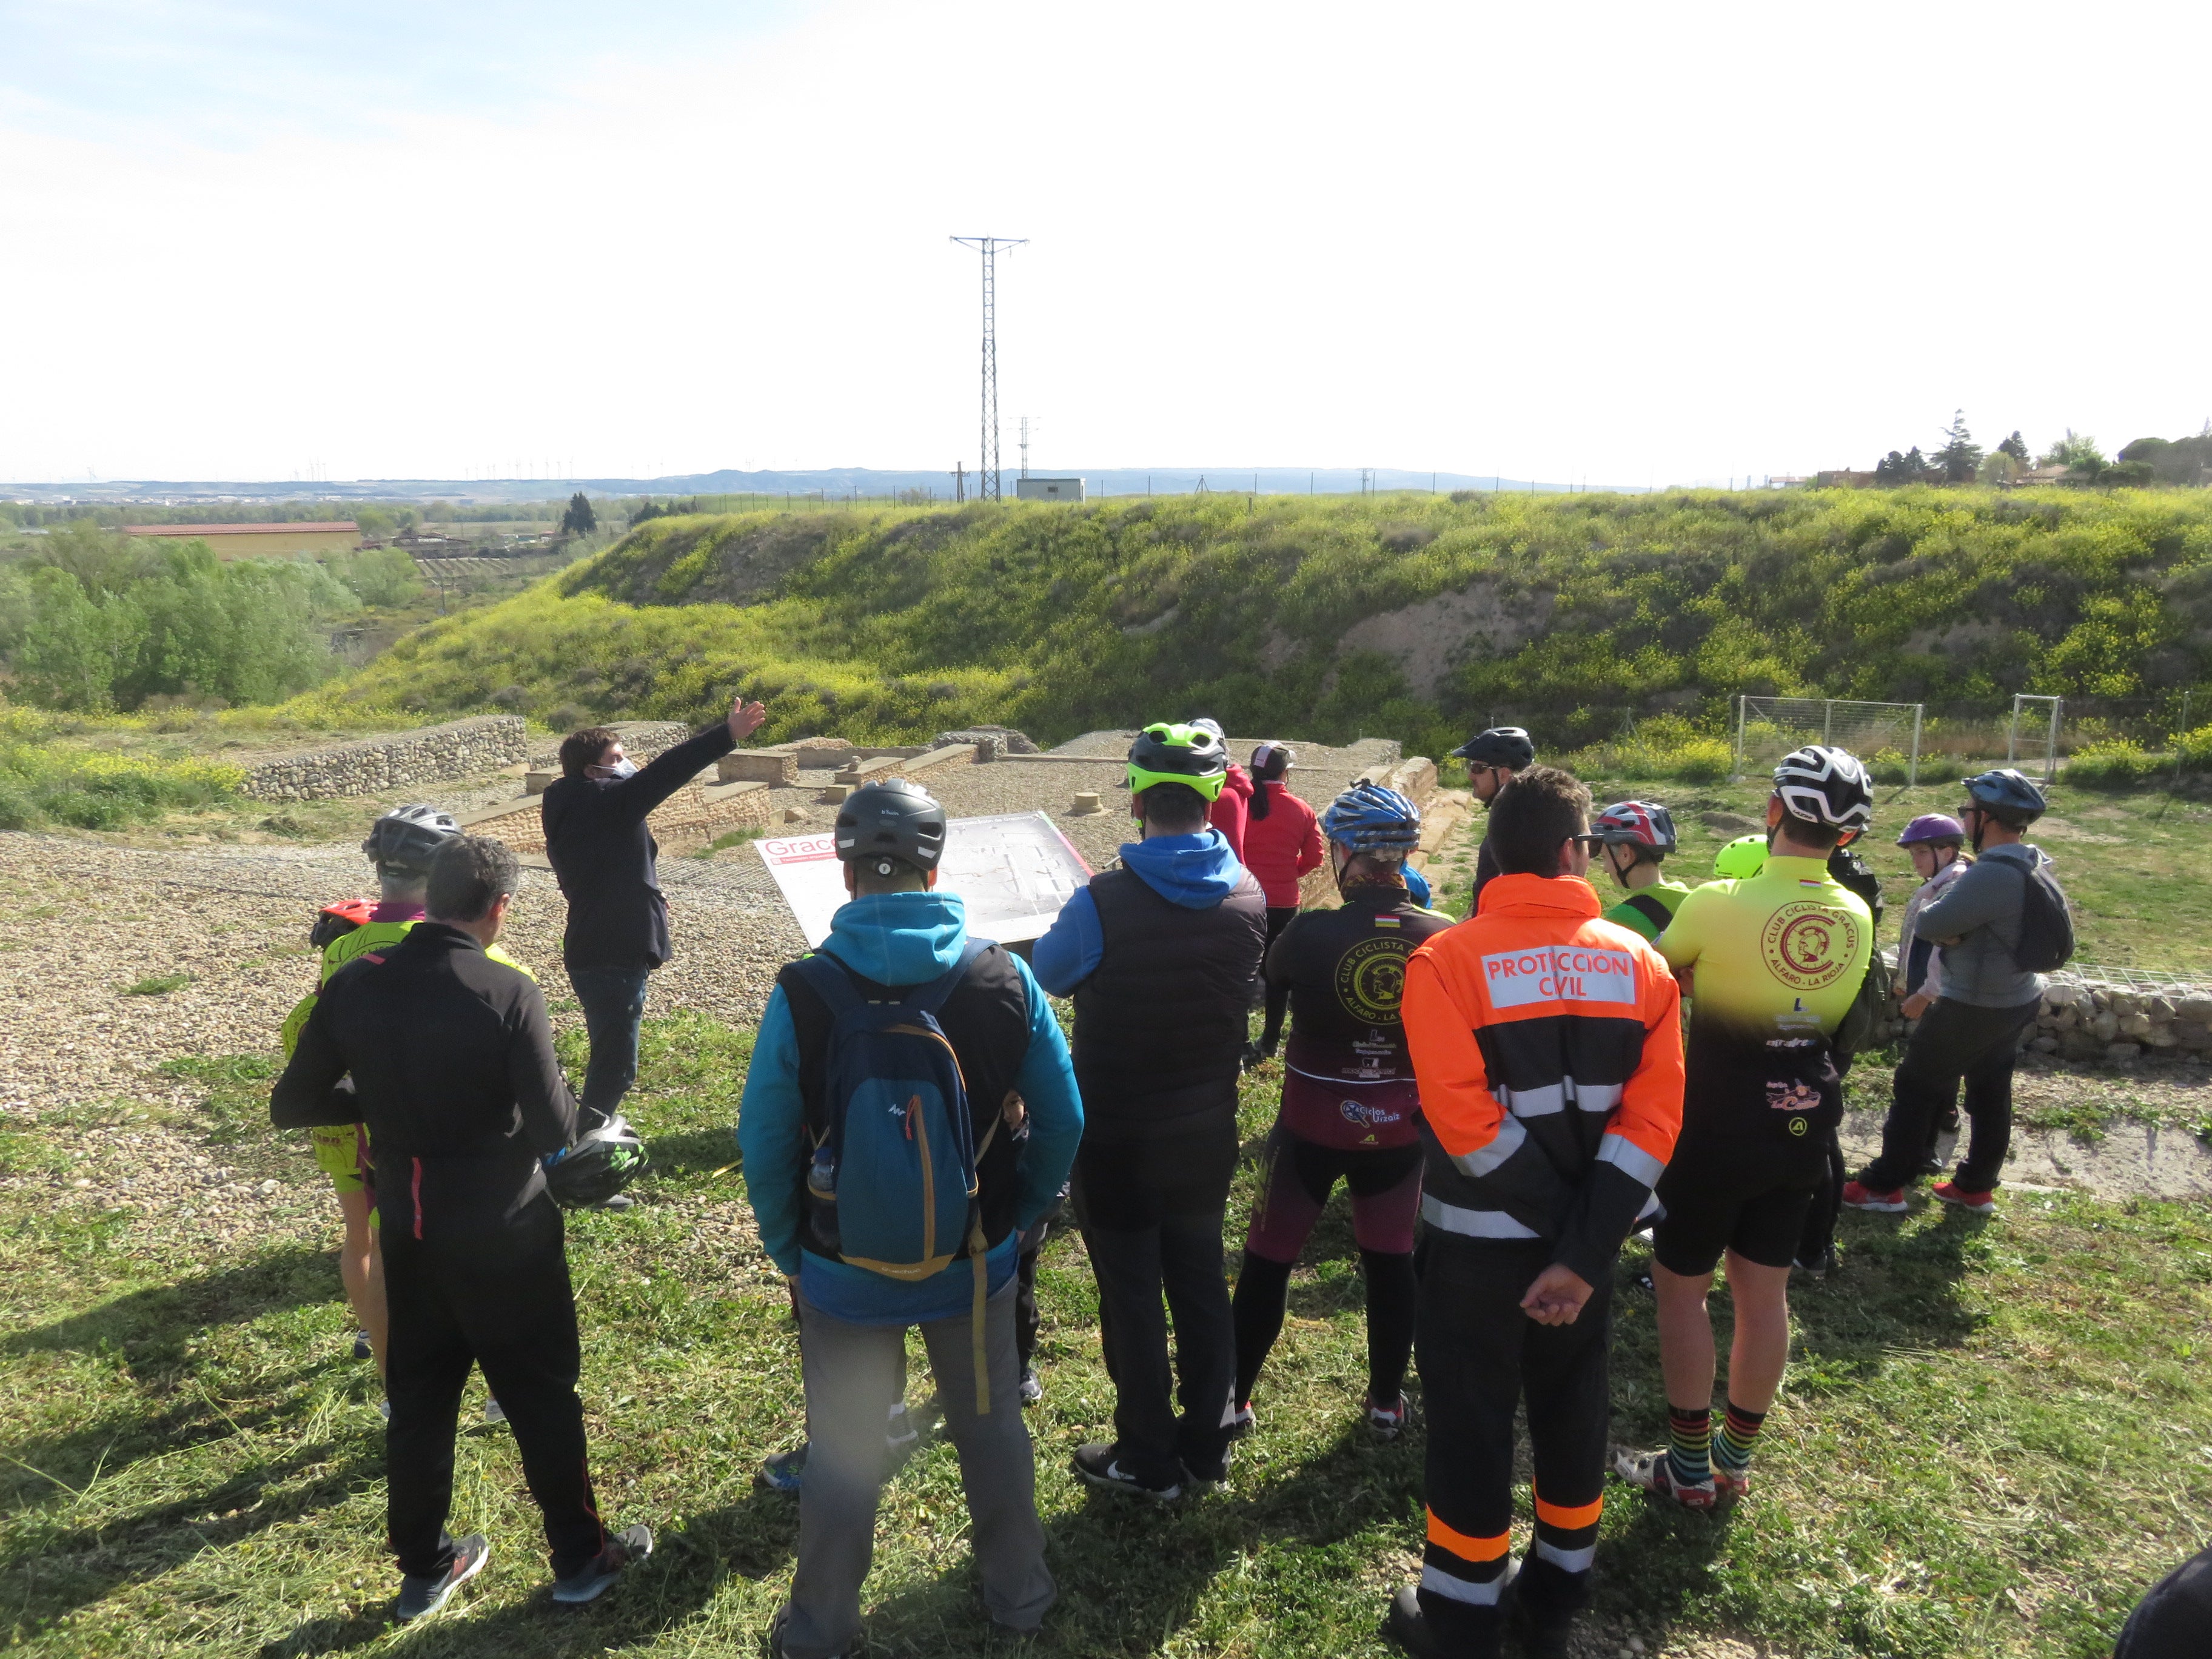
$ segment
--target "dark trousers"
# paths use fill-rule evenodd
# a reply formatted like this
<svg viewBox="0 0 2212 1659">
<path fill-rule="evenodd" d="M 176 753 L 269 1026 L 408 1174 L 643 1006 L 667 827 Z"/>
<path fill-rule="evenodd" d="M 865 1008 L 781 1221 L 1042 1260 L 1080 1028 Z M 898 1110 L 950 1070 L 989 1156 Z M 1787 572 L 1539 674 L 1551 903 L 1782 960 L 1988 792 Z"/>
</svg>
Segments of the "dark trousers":
<svg viewBox="0 0 2212 1659">
<path fill-rule="evenodd" d="M 1083 1144 L 1075 1167 L 1072 1199 L 1099 1288 L 1101 1340 L 1107 1368 L 1115 1388 L 1116 1457 L 1125 1469 L 1148 1486 L 1167 1486 L 1184 1478 L 1218 1479 L 1225 1468 L 1231 1417 L 1236 1353 L 1231 1300 L 1223 1267 L 1223 1228 L 1238 1149 L 1234 1119 L 1225 1114 L 1211 1127 L 1158 1139 Z M 1170 1315 L 1176 1344 L 1172 1368 L 1169 1348 Z"/>
<path fill-rule="evenodd" d="M 589 1053 L 580 1104 L 605 1116 L 615 1114 L 635 1080 L 638 1066 L 639 1037 L 649 970 L 643 968 L 577 968 L 568 970 L 583 1015 L 587 1034 Z"/>
<path fill-rule="evenodd" d="M 1261 1043 L 1271 1047 L 1279 1041 L 1288 1006 L 1291 988 L 1288 981 L 1277 982 L 1265 981 L 1263 966 L 1265 1012 Z M 1267 908 L 1266 948 L 1272 948 L 1279 935 L 1299 913 L 1297 906 Z"/>
<path fill-rule="evenodd" d="M 471 1362 L 507 1415 L 532 1494 L 539 1505 L 556 1576 L 574 1572 L 599 1552 L 605 1541 L 590 1480 L 581 1405 L 576 1391 L 580 1355 L 576 1313 L 565 1258 L 562 1214 L 542 1196 L 509 1228 L 456 1238 L 417 1240 L 401 1229 L 387 1229 L 382 1242 L 389 1325 L 387 1390 L 392 1413 L 386 1430 L 389 1534 L 403 1573 L 417 1576 L 441 1575 L 452 1563 L 453 1545 L 444 1527 L 450 1508 L 459 1404 Z"/>
<path fill-rule="evenodd" d="M 1031 1369 L 1041 1321 L 1035 1290 L 1039 1255 L 1055 1224 L 1062 1223 L 1066 1197 L 1063 1192 L 1020 1237 L 1018 1245 L 1017 1287 L 1014 1322 L 1017 1357 L 1020 1371 L 1025 1373 Z"/>
<path fill-rule="evenodd" d="M 1500 1597 L 1509 1579 L 1516 1408 L 1525 1400 L 1534 1468 L 1534 1541 L 1518 1577 L 1517 1597 L 1540 1626 L 1563 1625 L 1586 1598 L 1602 1498 L 1608 1424 L 1609 1271 L 1572 1325 L 1540 1326 L 1518 1306 L 1529 1285 L 1551 1261 L 1552 1248 L 1540 1241 L 1476 1242 L 1425 1228 L 1415 1255 L 1419 1280 L 1415 1352 L 1425 1392 L 1426 1537 L 1419 1601 L 1443 1654 L 1489 1646 L 1500 1626 Z"/>
<path fill-rule="evenodd" d="M 1861 1183 L 1875 1191 L 1893 1191 L 1917 1183 L 1937 1117 L 1952 1108 L 1964 1079 L 1966 1114 L 1972 1126 L 1967 1154 L 1956 1166 L 1955 1184 L 1969 1193 L 1995 1189 L 2008 1147 L 2012 1118 L 2012 1082 L 2021 1035 L 2035 1017 L 2036 1001 L 2009 1008 L 1982 1008 L 1942 998 L 1932 1005 L 1914 1030 L 1894 1076 L 1893 1104 L 1884 1126 L 1882 1152 L 1860 1176 Z"/>
</svg>

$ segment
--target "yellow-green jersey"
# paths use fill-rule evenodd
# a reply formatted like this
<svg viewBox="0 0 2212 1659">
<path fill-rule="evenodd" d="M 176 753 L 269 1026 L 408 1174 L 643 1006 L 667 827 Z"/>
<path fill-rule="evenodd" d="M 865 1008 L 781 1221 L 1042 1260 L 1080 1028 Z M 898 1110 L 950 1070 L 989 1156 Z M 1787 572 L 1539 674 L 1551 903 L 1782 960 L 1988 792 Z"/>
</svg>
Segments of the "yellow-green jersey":
<svg viewBox="0 0 2212 1659">
<path fill-rule="evenodd" d="M 1773 856 L 1757 876 L 1709 883 L 1692 890 L 1680 903 L 1657 945 L 1672 968 L 1692 970 L 1692 1035 L 1746 1047 L 1827 1037 L 1834 1032 L 1860 990 L 1875 944 L 1872 915 L 1865 902 L 1833 879 L 1823 859 Z"/>
<path fill-rule="evenodd" d="M 1662 879 L 1632 892 L 1604 910 L 1600 919 L 1625 927 L 1648 940 L 1656 940 L 1671 924 L 1674 916 L 1692 890 L 1686 884 Z"/>
</svg>

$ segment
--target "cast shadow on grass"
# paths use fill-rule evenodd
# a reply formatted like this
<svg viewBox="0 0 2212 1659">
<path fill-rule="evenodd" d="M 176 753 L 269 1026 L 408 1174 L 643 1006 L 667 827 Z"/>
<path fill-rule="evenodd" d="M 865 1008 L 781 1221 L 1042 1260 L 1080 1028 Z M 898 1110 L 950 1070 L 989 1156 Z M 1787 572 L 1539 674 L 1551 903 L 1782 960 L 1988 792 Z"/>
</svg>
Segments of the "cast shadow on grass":
<svg viewBox="0 0 2212 1659">
<path fill-rule="evenodd" d="M 156 1380 L 184 1364 L 185 1342 L 193 1334 L 219 1324 L 246 1324 L 272 1312 L 335 1299 L 340 1290 L 334 1255 L 328 1252 L 297 1248 L 272 1252 L 251 1263 L 125 1294 L 84 1312 L 11 1334 L 0 1342 L 0 1355 L 17 1358 L 40 1352 L 119 1350 L 133 1376 L 140 1381 Z"/>
<path fill-rule="evenodd" d="M 1086 1491 L 1080 1504 L 1045 1519 L 1047 1559 L 1058 1582 L 1058 1598 L 1040 1631 L 1026 1642 L 989 1621 L 971 1556 L 935 1578 L 876 1603 L 867 1613 L 865 1644 L 875 1651 L 951 1656 L 1018 1650 L 1032 1643 L 1037 1651 L 1097 1656 L 1152 1653 L 1200 1614 L 1209 1589 L 1222 1574 L 1274 1548 L 1324 1549 L 1380 1526 L 1397 1526 L 1419 1510 L 1420 1456 L 1419 1443 L 1380 1448 L 1359 1426 L 1348 1425 L 1344 1435 L 1294 1463 L 1245 1469 L 1227 1485 L 1166 1507 L 1118 1493 Z M 1056 1501 L 1049 1485 L 1076 1480 L 1055 1447 L 1039 1443 L 1038 1481 L 1048 1506 Z"/>
<path fill-rule="evenodd" d="M 702 1176 L 738 1163 L 738 1149 L 727 1125 L 714 1128 L 648 1136 L 648 1147 L 653 1164 L 647 1183 L 689 1176 Z M 726 1180 L 733 1196 L 737 1194 L 734 1170 Z"/>
<path fill-rule="evenodd" d="M 121 1585 L 161 1577 L 207 1549 L 223 1549 L 318 1510 L 337 1504 L 383 1476 L 382 1449 L 362 1446 L 301 1486 L 271 1493 L 295 1477 L 332 1462 L 344 1449 L 337 1442 L 319 1442 L 252 1466 L 198 1493 L 88 1527 L 60 1528 L 23 1528 L 21 1545 L 0 1562 L 0 1601 L 9 1608 L 8 1639 L 22 1640 L 43 1626 L 106 1596 Z"/>
<path fill-rule="evenodd" d="M 575 1611 L 551 1602 L 549 1583 L 541 1583 L 523 1599 L 483 1613 L 428 1621 L 396 1650 L 422 1659 L 489 1654 L 527 1654 L 560 1659 L 642 1645 L 697 1617 L 732 1576 L 759 1580 L 783 1570 L 797 1548 L 798 1505 L 787 1495 L 757 1490 L 739 1502 L 690 1517 L 680 1528 L 658 1533 L 652 1560 L 626 1574 L 598 1605 Z M 349 1616 L 315 1618 L 258 1649 L 258 1659 L 303 1659 L 356 1650 L 381 1638 L 392 1627 L 388 1597 Z M 544 1571 L 539 1538 L 533 1535 L 494 1539 L 493 1566 L 514 1574 Z M 528 1565 L 517 1565 L 517 1551 Z"/>
<path fill-rule="evenodd" d="M 58 1488 L 75 1492 L 141 1460 L 266 1428 L 292 1415 L 289 1405 L 223 1412 L 201 1393 L 175 1389 L 189 1370 L 191 1337 L 217 1324 L 247 1324 L 266 1315 L 333 1298 L 337 1275 L 329 1255 L 295 1249 L 273 1255 L 254 1264 L 125 1294 L 93 1310 L 11 1335 L 0 1343 L 0 1354 L 17 1358 L 40 1352 L 100 1352 L 118 1354 L 131 1381 L 167 1397 L 161 1408 L 143 1415 L 107 1417 L 69 1432 L 27 1439 L 0 1447 L 0 1513 L 19 1510 Z M 298 1373 L 304 1379 L 326 1368 L 311 1364 Z"/>
</svg>

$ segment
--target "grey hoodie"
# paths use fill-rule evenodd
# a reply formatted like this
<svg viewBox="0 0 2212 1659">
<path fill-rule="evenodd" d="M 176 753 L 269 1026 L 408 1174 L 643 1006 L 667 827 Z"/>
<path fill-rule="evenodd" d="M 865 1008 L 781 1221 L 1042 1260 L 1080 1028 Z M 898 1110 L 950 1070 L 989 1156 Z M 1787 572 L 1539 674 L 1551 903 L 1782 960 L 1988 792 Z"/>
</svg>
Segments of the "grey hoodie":
<svg viewBox="0 0 2212 1659">
<path fill-rule="evenodd" d="M 1939 942 L 1942 948 L 1942 997 L 1978 1007 L 2013 1008 L 2039 999 L 2045 985 L 2042 975 L 2021 971 L 2015 961 L 2024 908 L 2026 871 L 2051 861 L 2033 844 L 2018 842 L 1989 848 L 1937 898 L 1919 911 L 1913 924 L 1916 935 Z"/>
</svg>

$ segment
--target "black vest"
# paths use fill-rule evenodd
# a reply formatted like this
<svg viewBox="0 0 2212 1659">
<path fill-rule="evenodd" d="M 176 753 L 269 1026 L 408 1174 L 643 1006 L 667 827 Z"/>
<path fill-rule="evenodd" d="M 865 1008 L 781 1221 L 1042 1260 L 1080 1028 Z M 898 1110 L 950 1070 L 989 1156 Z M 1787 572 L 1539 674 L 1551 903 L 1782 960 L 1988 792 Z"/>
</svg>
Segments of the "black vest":
<svg viewBox="0 0 2212 1659">
<path fill-rule="evenodd" d="M 1027 1137 L 1026 1115 L 1018 1135 L 1003 1119 L 1004 1102 L 1013 1091 L 1030 1041 L 1028 1002 L 1019 970 L 1006 951 L 994 945 L 981 953 L 936 1016 L 958 1060 L 977 1144 L 983 1147 L 977 1170 L 981 1220 L 987 1243 L 996 1246 L 1013 1228 L 1020 1145 Z M 828 1111 L 824 1092 L 832 1014 L 793 964 L 787 964 L 777 977 L 791 1012 L 799 1059 L 799 1081 L 811 1145 L 827 1127 Z M 858 990 L 869 1000 L 896 1000 L 914 988 L 883 986 L 848 969 Z M 803 1218 L 811 1202 L 801 1170 L 799 1184 Z M 802 1237 L 813 1237 L 803 1220 Z"/>
<path fill-rule="evenodd" d="M 1249 870 L 1231 895 L 1211 909 L 1189 909 L 1163 896 L 1126 867 L 1096 876 L 1089 888 L 1101 927 L 1103 951 L 1097 969 L 1075 990 L 1074 1069 L 1085 1108 L 1086 1138 L 1101 1140 L 1142 1139 L 1202 1127 L 1212 1115 L 1236 1114 L 1240 1056 L 1248 1035 L 1248 1012 L 1266 940 L 1266 899 Z"/>
</svg>

